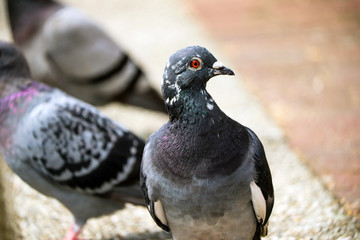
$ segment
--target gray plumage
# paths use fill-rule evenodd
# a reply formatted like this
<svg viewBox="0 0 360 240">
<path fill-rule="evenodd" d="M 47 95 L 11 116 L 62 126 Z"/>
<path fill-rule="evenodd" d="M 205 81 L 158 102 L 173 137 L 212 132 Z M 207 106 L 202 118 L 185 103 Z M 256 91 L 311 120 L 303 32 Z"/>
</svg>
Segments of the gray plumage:
<svg viewBox="0 0 360 240">
<path fill-rule="evenodd" d="M 143 205 L 143 200 L 139 185 L 139 171 L 144 142 L 124 127 L 107 118 L 94 107 L 70 96 L 61 91 L 31 79 L 30 72 L 24 57 L 13 45 L 0 41 L 0 152 L 11 169 L 33 188 L 46 195 L 57 199 L 72 212 L 74 219 L 74 228 L 70 229 L 66 239 L 75 239 L 88 218 L 101 216 L 122 208 L 126 202 Z"/>
<path fill-rule="evenodd" d="M 268 222 L 273 207 L 274 197 L 271 175 L 262 144 L 255 134 L 248 128 L 234 121 L 221 111 L 209 93 L 205 89 L 207 81 L 215 75 L 234 75 L 232 71 L 216 60 L 214 56 L 204 48 L 197 46 L 181 49 L 171 56 L 166 65 L 164 73 L 162 91 L 169 117 L 169 121 L 150 137 L 145 147 L 141 169 L 141 186 L 150 214 L 158 225 L 166 231 L 170 231 L 176 240 L 195 239 L 201 240 L 260 239 L 261 235 L 266 235 Z"/>
<path fill-rule="evenodd" d="M 78 98 L 93 104 L 103 104 L 113 101 L 119 101 L 127 104 L 131 104 L 153 110 L 165 112 L 164 104 L 158 92 L 154 90 L 139 65 L 135 63 L 119 45 L 96 24 L 80 11 L 52 0 L 7 0 L 7 6 L 9 19 L 14 41 L 22 50 L 28 60 L 33 77 L 38 80 L 59 88 Z"/>
</svg>

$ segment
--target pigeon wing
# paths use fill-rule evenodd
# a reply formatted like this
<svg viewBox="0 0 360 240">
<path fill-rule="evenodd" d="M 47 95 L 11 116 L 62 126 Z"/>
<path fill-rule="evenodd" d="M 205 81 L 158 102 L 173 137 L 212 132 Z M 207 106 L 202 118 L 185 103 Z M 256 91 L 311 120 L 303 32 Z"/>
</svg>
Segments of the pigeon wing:
<svg viewBox="0 0 360 240">
<path fill-rule="evenodd" d="M 82 83 L 96 83 L 97 80 L 103 78 L 105 74 L 109 74 L 113 71 L 120 69 L 126 65 L 128 57 L 110 37 L 97 25 L 79 11 L 70 7 L 65 7 L 54 14 L 47 20 L 43 31 L 46 47 L 46 56 L 50 64 L 55 71 L 63 75 L 63 77 Z"/>
<path fill-rule="evenodd" d="M 253 182 L 250 183 L 252 198 L 253 207 L 257 218 L 261 226 L 260 232 L 262 236 L 267 236 L 267 231 L 268 221 L 273 208 L 274 200 L 274 193 L 271 174 L 267 161 L 264 149 L 262 144 L 254 132 L 248 128 L 247 129 L 250 137 L 250 141 L 252 146 L 254 150 L 254 154 L 253 158 L 255 163 L 256 177 Z"/>
<path fill-rule="evenodd" d="M 140 182 L 141 190 L 142 190 L 145 201 L 145 203 L 151 216 L 157 225 L 164 230 L 168 232 L 170 231 L 162 204 L 160 200 L 158 199 L 154 201 L 153 198 L 155 198 L 153 195 L 152 197 L 148 188 L 148 180 L 146 175 L 144 171 L 145 166 L 144 162 L 148 162 L 152 156 L 151 155 L 151 147 L 152 149 L 151 136 L 145 147 L 143 156 L 143 160 L 142 165 L 140 171 Z"/>
<path fill-rule="evenodd" d="M 28 136 L 23 138 L 23 145 L 27 150 L 27 158 L 35 168 L 53 181 L 71 188 L 93 194 L 103 194 L 113 189 L 117 184 L 138 182 L 138 177 L 142 151 L 144 145 L 143 141 L 127 130 L 105 117 L 93 107 L 85 103 L 73 99 L 66 95 L 53 100 L 40 104 L 31 111 L 28 118 L 22 123 L 24 131 L 20 136 Z"/>
</svg>

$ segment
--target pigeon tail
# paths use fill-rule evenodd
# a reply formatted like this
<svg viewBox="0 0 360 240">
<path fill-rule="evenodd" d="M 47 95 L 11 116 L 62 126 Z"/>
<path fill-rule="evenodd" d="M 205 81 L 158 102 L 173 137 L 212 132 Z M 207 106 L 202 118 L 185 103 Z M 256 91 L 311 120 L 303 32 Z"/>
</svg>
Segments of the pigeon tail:
<svg viewBox="0 0 360 240">
<path fill-rule="evenodd" d="M 164 113 L 167 113 L 164 103 L 163 99 L 158 92 L 154 89 L 152 87 L 142 72 L 139 73 L 143 76 L 132 82 L 131 82 L 125 91 L 121 91 L 123 92 L 116 98 L 120 101 L 126 104 L 134 105 L 140 107 L 146 108 L 147 109 Z"/>
</svg>

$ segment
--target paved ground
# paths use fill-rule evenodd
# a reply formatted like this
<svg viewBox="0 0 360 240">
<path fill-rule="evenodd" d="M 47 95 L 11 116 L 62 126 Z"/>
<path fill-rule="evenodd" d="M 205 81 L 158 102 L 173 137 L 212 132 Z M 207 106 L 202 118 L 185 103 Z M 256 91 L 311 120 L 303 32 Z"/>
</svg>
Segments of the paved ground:
<svg viewBox="0 0 360 240">
<path fill-rule="evenodd" d="M 236 71 L 236 77 L 218 77 L 209 82 L 209 91 L 222 109 L 231 117 L 253 129 L 263 141 L 273 175 L 276 197 L 275 207 L 271 219 L 268 239 L 359 239 L 360 235 L 357 223 L 345 210 L 312 172 L 301 162 L 288 143 L 282 129 L 278 127 L 267 113 L 264 103 L 250 93 L 244 82 L 251 82 L 245 66 L 244 70 L 231 53 L 229 46 L 218 38 L 209 35 L 216 32 L 203 30 L 204 23 L 198 10 L 200 1 L 188 1 L 186 5 L 178 0 L 129 1 L 107 0 L 107 5 L 101 6 L 98 1 L 82 0 L 67 0 L 88 13 L 98 21 L 142 63 L 153 80 L 154 86 L 160 87 L 162 73 L 167 59 L 174 51 L 188 45 L 202 45 L 210 49 L 218 59 Z M 71 222 L 71 215 L 55 200 L 44 197 L 28 187 L 1 164 L 2 183 L 5 183 L 5 201 L 9 215 L 7 216 L 16 232 L 16 239 L 36 240 L 43 239 L 60 239 Z M 168 235 L 164 234 L 152 221 L 145 208 L 129 206 L 125 209 L 107 217 L 90 220 L 84 229 L 82 237 L 94 239 L 169 239 Z M 103 112 L 112 118 L 129 126 L 134 131 L 145 138 L 160 127 L 166 120 L 166 116 L 115 104 L 102 108 Z M 0 38 L 9 39 L 3 20 L 0 20 Z M 223 1 L 215 13 L 223 10 L 225 1 Z M 251 66 L 251 53 L 249 49 L 247 62 Z M 257 49 L 250 41 L 248 48 Z M 260 53 L 254 52 L 254 62 Z M 231 32 L 234 30 L 224 28 L 223 32 Z M 220 24 L 219 20 L 213 22 L 212 25 Z M 207 10 L 204 3 L 202 10 Z M 283 62 L 292 61 L 285 58 Z M 243 52 L 247 49 L 244 45 Z"/>
<path fill-rule="evenodd" d="M 263 101 L 266 107 L 284 131 L 292 147 L 326 184 L 347 207 L 348 211 L 360 218 L 360 22 L 360 1 L 356 0 L 341 1 L 331 0 L 318 0 L 314 1 L 304 0 L 287 1 L 281 0 L 261 1 L 243 0 L 239 1 L 225 0 L 220 2 L 215 0 L 187 0 L 198 18 L 236 64 L 246 83 Z"/>
</svg>

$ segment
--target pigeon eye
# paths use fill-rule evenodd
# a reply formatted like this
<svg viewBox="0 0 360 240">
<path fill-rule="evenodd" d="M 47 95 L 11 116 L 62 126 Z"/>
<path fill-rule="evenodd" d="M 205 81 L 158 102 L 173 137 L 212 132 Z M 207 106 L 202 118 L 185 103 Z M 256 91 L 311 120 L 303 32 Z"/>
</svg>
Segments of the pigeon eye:
<svg viewBox="0 0 360 240">
<path fill-rule="evenodd" d="M 190 67 L 193 69 L 200 69 L 202 64 L 201 65 L 201 60 L 196 58 L 194 59 L 192 59 L 190 63 Z"/>
<path fill-rule="evenodd" d="M 200 66 L 200 62 L 197 60 L 192 60 L 191 63 L 191 67 L 196 68 L 198 68 Z"/>
</svg>

